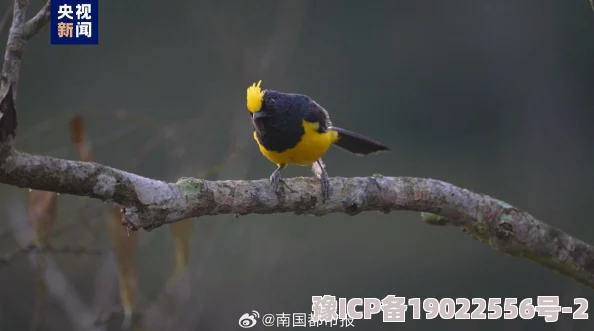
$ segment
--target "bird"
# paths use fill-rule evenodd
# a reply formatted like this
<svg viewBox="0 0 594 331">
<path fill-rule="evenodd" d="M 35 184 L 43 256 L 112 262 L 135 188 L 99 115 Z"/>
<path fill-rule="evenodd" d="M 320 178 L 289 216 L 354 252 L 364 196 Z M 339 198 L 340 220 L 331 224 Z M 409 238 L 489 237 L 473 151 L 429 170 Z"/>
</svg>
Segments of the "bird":
<svg viewBox="0 0 594 331">
<path fill-rule="evenodd" d="M 331 193 L 329 177 L 321 158 L 325 155 L 331 145 L 336 146 L 359 156 L 369 155 L 390 150 L 387 146 L 380 142 L 358 133 L 334 126 L 330 118 L 328 111 L 307 95 L 281 92 L 269 89 L 262 90 L 261 85 L 262 81 L 260 80 L 247 88 L 247 108 L 254 128 L 253 135 L 261 153 L 264 157 L 277 166 L 270 177 L 270 184 L 277 195 L 281 194 L 280 184 L 281 180 L 281 171 L 291 164 L 301 166 L 312 166 L 312 170 L 316 173 L 316 166 L 320 167 L 317 174 L 321 182 L 322 202 L 328 201 Z"/>
</svg>

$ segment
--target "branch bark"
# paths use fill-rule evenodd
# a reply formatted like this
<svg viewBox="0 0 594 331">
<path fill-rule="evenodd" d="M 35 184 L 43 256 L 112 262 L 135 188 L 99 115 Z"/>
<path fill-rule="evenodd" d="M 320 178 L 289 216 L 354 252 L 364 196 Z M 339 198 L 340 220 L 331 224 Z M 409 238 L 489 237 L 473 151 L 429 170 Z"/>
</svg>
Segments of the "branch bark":
<svg viewBox="0 0 594 331">
<path fill-rule="evenodd" d="M 372 176 L 360 178 L 331 178 L 332 195 L 325 203 L 321 202 L 320 184 L 318 178 L 294 178 L 284 180 L 283 194 L 277 197 L 267 180 L 243 181 L 210 181 L 192 178 L 182 178 L 175 183 L 169 183 L 140 176 L 96 163 L 65 160 L 46 156 L 33 155 L 17 151 L 5 145 L 0 151 L 0 182 L 15 186 L 95 198 L 124 206 L 122 223 L 133 230 L 144 229 L 149 231 L 163 225 L 189 218 L 223 214 L 268 214 L 289 212 L 321 216 L 330 213 L 339 212 L 354 215 L 367 211 L 378 211 L 384 213 L 400 210 L 423 212 L 423 221 L 433 225 L 450 225 L 459 227 L 475 238 L 505 253 L 526 258 L 568 276 L 594 289 L 594 247 L 536 219 L 531 215 L 500 200 L 464 189 L 438 180 L 421 178 Z"/>
<path fill-rule="evenodd" d="M 36 15 L 23 25 L 23 39 L 28 40 L 36 34 L 48 23 L 50 19 L 51 9 L 51 1 L 48 1 Z"/>
<path fill-rule="evenodd" d="M 50 19 L 50 9 L 51 1 L 48 1 L 44 7 L 30 20 L 26 22 L 26 13 L 28 5 L 28 0 L 14 0 L 12 20 L 11 26 L 9 31 L 2 70 L 0 77 L 0 142 L 5 142 L 11 140 L 15 136 L 18 123 L 16 110 L 14 106 L 16 102 L 20 68 L 26 42 L 44 27 Z"/>
</svg>

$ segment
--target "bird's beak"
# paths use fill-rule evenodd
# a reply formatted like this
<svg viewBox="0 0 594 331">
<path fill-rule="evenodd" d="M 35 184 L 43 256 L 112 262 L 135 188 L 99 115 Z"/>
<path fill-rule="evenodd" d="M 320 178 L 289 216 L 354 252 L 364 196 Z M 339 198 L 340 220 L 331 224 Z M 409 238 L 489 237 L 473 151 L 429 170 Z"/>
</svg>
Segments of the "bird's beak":
<svg viewBox="0 0 594 331">
<path fill-rule="evenodd" d="M 266 113 L 262 111 L 258 111 L 253 114 L 253 119 L 256 120 L 259 118 L 261 118 L 266 117 Z"/>
</svg>

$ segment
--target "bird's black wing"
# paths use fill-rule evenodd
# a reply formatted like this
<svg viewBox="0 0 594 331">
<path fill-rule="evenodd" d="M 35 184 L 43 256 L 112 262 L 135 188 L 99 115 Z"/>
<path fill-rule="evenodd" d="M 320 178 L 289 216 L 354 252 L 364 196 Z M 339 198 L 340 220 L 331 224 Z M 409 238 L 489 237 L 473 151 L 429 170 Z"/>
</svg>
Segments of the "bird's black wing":
<svg viewBox="0 0 594 331">
<path fill-rule="evenodd" d="M 328 131 L 328 128 L 332 126 L 328 112 L 324 108 L 318 104 L 312 99 L 308 97 L 308 104 L 307 108 L 305 112 L 304 120 L 308 122 L 317 123 L 319 124 L 318 133 L 324 133 Z"/>
</svg>

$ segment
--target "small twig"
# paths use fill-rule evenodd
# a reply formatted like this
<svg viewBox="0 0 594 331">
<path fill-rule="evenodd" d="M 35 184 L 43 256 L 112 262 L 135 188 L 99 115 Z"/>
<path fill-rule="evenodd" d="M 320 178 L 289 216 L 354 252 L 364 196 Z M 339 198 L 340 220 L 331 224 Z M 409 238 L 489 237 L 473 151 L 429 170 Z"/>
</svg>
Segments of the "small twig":
<svg viewBox="0 0 594 331">
<path fill-rule="evenodd" d="M 101 250 L 93 249 L 81 246 L 55 246 L 50 244 L 42 245 L 43 246 L 33 243 L 27 245 L 14 250 L 6 254 L 2 257 L 0 257 L 0 268 L 9 264 L 19 255 L 23 255 L 34 252 L 52 254 L 61 254 L 84 255 L 99 255 L 103 252 L 99 251 Z"/>
</svg>

